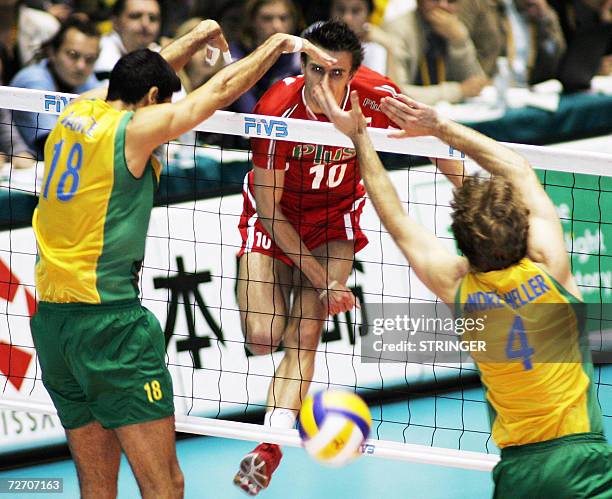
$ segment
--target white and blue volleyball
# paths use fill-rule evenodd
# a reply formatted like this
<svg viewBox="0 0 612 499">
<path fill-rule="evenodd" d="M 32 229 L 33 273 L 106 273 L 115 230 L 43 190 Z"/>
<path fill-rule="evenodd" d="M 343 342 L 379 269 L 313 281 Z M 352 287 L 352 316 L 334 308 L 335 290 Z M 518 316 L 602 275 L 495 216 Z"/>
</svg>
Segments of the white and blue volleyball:
<svg viewBox="0 0 612 499">
<path fill-rule="evenodd" d="M 360 454 L 360 447 L 369 435 L 372 420 L 368 406 L 359 396 L 351 392 L 335 390 L 329 390 L 320 392 L 307 398 L 302 405 L 298 420 L 298 428 L 304 448 L 314 459 L 331 466 L 341 466 L 347 463 Z"/>
</svg>

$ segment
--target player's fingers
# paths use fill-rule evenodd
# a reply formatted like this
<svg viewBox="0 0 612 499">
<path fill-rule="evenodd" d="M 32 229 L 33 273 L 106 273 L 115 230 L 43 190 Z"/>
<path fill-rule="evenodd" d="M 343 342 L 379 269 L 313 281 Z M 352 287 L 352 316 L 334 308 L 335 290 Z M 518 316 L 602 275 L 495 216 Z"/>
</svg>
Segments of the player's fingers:
<svg viewBox="0 0 612 499">
<path fill-rule="evenodd" d="M 334 109 L 334 107 L 338 107 L 335 99 L 329 85 L 329 78 L 327 73 L 322 80 L 320 85 L 322 92 L 322 98 L 324 99 L 325 103 L 329 110 Z"/>
<path fill-rule="evenodd" d="M 419 121 L 421 115 L 417 110 L 409 108 L 405 103 L 398 102 L 394 99 L 386 100 L 381 104 L 381 109 L 389 118 L 403 129 L 406 129 Z"/>
<path fill-rule="evenodd" d="M 383 106 L 398 113 L 403 114 L 410 116 L 416 116 L 419 110 L 419 104 L 415 101 L 409 100 L 399 99 L 400 96 L 397 98 L 386 97 L 381 100 L 381 105 L 385 105 Z"/>
<path fill-rule="evenodd" d="M 401 130 L 403 131 L 394 132 L 389 134 L 388 136 L 389 138 L 398 139 L 406 138 L 411 136 L 407 131 Z"/>
<path fill-rule="evenodd" d="M 410 116 L 402 112 L 396 108 L 392 106 L 388 105 L 383 102 L 381 105 L 381 109 L 385 115 L 402 128 L 405 128 L 407 124 L 407 120 Z"/>
<path fill-rule="evenodd" d="M 352 292 L 347 288 L 345 288 L 342 292 L 342 308 L 344 312 L 348 311 L 353 309 L 355 305 L 355 298 Z"/>
<path fill-rule="evenodd" d="M 334 102 L 333 97 L 330 102 L 328 92 L 321 82 L 320 84 L 313 88 L 313 96 L 317 102 L 319 106 L 330 120 L 332 119 L 332 113 L 333 115 L 335 100 Z"/>
<path fill-rule="evenodd" d="M 350 95 L 351 103 L 351 108 L 352 110 L 356 115 L 359 119 L 365 119 L 363 112 L 360 105 L 359 104 L 359 95 L 357 91 L 352 91 Z"/>
<path fill-rule="evenodd" d="M 343 311 L 341 305 L 337 304 L 338 303 L 335 303 L 331 304 L 328 310 L 328 315 L 334 316 L 342 312 Z"/>
<path fill-rule="evenodd" d="M 349 299 L 347 302 L 347 310 L 351 310 L 355 308 L 356 302 L 355 296 L 351 293 L 349 291 Z"/>
<path fill-rule="evenodd" d="M 417 101 L 403 94 L 399 94 L 392 100 L 398 101 L 407 105 L 409 109 L 420 109 L 424 107 L 424 105 Z"/>
<path fill-rule="evenodd" d="M 222 31 L 219 31 L 219 32 L 213 39 L 209 41 L 209 44 L 214 46 L 218 48 L 222 53 L 225 52 L 229 52 L 229 45 Z"/>
<path fill-rule="evenodd" d="M 330 66 L 336 63 L 337 59 L 333 57 L 323 50 L 314 45 L 307 40 L 301 38 L 303 46 L 302 44 L 301 50 L 308 54 L 310 56 L 317 61 L 323 63 L 328 66 Z"/>
<path fill-rule="evenodd" d="M 323 90 L 320 85 L 315 85 L 313 88 L 312 92 L 312 96 L 315 101 L 315 103 L 325 111 L 323 101 Z"/>
</svg>

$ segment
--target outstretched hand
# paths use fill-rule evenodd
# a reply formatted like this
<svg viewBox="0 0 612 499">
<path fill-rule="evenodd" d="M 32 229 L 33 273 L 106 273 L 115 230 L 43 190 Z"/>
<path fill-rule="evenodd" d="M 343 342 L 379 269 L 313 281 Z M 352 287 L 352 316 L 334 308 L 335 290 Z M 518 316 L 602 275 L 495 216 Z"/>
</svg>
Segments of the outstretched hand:
<svg viewBox="0 0 612 499">
<path fill-rule="evenodd" d="M 440 127 L 441 121 L 435 109 L 414 100 L 402 94 L 395 97 L 386 97 L 381 100 L 381 110 L 394 122 L 401 127 L 402 131 L 388 135 L 394 138 L 414 137 L 430 135 L 434 135 L 436 130 Z"/>
<path fill-rule="evenodd" d="M 340 108 L 329 86 L 326 75 L 321 82 L 313 90 L 313 96 L 319 106 L 337 129 L 353 140 L 357 135 L 366 131 L 366 120 L 359 104 L 359 97 L 357 91 L 352 91 L 350 96 L 351 102 L 351 111 L 345 111 Z"/>
<path fill-rule="evenodd" d="M 291 53 L 302 52 L 306 54 L 316 62 L 328 67 L 336 63 L 337 59 L 333 57 L 323 50 L 316 46 L 306 39 L 296 36 L 282 33 L 278 33 L 272 36 L 281 38 L 283 42 L 283 53 Z"/>
</svg>

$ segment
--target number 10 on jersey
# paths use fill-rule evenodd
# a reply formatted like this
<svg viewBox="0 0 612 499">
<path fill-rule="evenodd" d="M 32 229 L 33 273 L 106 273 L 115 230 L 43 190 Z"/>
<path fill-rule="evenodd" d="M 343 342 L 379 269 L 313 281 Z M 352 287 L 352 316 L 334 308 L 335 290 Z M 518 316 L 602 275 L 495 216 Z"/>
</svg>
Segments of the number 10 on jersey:
<svg viewBox="0 0 612 499">
<path fill-rule="evenodd" d="M 346 163 L 342 164 L 337 164 L 330 167 L 327 173 L 327 180 L 326 185 L 330 188 L 334 188 L 340 185 L 344 177 L 346 171 L 347 165 Z M 318 164 L 310 168 L 309 172 L 314 175 L 311 188 L 314 190 L 320 189 L 326 173 L 326 164 Z"/>
</svg>

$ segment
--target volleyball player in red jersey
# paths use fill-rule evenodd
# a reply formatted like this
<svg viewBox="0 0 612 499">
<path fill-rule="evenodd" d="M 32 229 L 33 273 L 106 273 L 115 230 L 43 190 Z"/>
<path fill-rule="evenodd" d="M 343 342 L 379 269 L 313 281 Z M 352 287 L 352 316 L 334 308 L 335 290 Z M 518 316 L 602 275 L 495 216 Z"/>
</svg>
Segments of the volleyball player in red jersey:
<svg viewBox="0 0 612 499">
<path fill-rule="evenodd" d="M 270 354 L 283 342 L 284 356 L 269 387 L 265 425 L 280 428 L 292 428 L 313 376 L 316 351 L 326 317 L 352 309 L 356 298 L 346 286 L 353 264 L 355 254 L 366 246 L 368 240 L 358 224 L 366 199 L 353 148 L 299 143 L 256 138 L 252 140 L 253 168 L 246 176 L 243 189 L 244 205 L 239 227 L 242 238 L 239 267 L 238 300 L 247 347 L 255 354 Z M 311 95 L 314 87 L 325 78 L 339 105 L 346 110 L 350 109 L 350 91 L 357 90 L 360 96 L 360 105 L 370 127 L 387 128 L 393 125 L 380 108 L 380 99 L 400 94 L 399 88 L 387 78 L 362 66 L 363 50 L 357 37 L 344 23 L 330 21 L 312 25 L 302 36 L 337 59 L 337 63 L 326 68 L 307 57 L 302 57 L 303 75 L 287 78 L 271 87 L 257 104 L 254 113 L 271 116 L 329 122 Z M 252 496 L 268 485 L 282 455 L 278 445 L 262 443 L 243 459 L 233 482 Z M 455 161 L 444 165 L 446 172 L 457 171 Z"/>
</svg>

